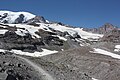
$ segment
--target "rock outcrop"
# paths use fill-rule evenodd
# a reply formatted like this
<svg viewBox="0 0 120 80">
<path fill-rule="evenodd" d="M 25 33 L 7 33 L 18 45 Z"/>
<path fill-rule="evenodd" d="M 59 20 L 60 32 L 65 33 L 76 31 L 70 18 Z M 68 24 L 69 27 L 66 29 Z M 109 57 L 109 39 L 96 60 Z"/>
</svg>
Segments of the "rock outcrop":
<svg viewBox="0 0 120 80">
<path fill-rule="evenodd" d="M 115 29 L 117 29 L 115 26 L 109 23 L 107 23 L 102 26 L 98 28 L 89 29 L 87 28 L 83 29 L 86 31 L 94 33 L 104 34 L 109 32 Z"/>
<path fill-rule="evenodd" d="M 105 34 L 101 40 L 104 41 L 117 43 L 120 43 L 120 30 L 116 29 L 115 29 L 113 30 L 112 30 Z"/>
</svg>

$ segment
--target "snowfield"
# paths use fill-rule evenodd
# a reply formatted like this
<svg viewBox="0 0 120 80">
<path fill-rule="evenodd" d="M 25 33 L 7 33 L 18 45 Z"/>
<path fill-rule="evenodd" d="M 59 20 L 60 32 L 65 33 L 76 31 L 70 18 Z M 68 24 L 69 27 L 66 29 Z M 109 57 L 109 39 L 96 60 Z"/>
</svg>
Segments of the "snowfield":
<svg viewBox="0 0 120 80">
<path fill-rule="evenodd" d="M 15 33 L 21 36 L 25 36 L 27 32 L 28 34 L 29 32 L 28 31 L 21 29 L 17 29 L 17 31 L 15 31 Z"/>
<path fill-rule="evenodd" d="M 72 28 L 64 26 L 57 24 L 53 23 L 55 24 L 49 24 L 41 23 L 37 23 L 41 25 L 38 27 L 33 26 L 24 24 L 6 24 L 13 27 L 15 26 L 19 28 L 25 28 L 27 30 L 22 31 L 19 29 L 17 30 L 19 31 L 16 31 L 17 34 L 23 36 L 26 34 L 24 33 L 30 33 L 31 34 L 33 38 L 40 38 L 40 36 L 34 33 L 37 32 L 39 31 L 39 29 L 45 30 L 43 31 L 54 32 L 50 29 L 56 30 L 62 32 L 68 32 L 71 36 L 75 36 L 73 35 L 77 34 L 81 36 L 81 38 L 86 39 L 91 39 L 89 40 L 93 39 L 92 40 L 98 39 L 104 36 L 100 34 L 96 34 L 84 31 L 83 30 L 82 28 Z M 58 39 L 61 39 L 65 41 L 67 40 L 67 39 L 58 35 L 56 36 L 60 38 Z"/>
<path fill-rule="evenodd" d="M 7 17 L 3 19 L 3 21 L 6 20 L 10 23 L 13 23 L 19 16 L 19 15 L 23 14 L 24 16 L 24 22 L 35 17 L 36 16 L 32 14 L 27 12 L 18 12 L 6 11 L 1 11 L 0 9 L 0 15 L 3 16 L 7 13 L 9 15 Z M 0 18 L 1 18 L 1 17 L 0 16 Z M 2 22 L 2 21 L 1 20 L 1 22 Z"/>
<path fill-rule="evenodd" d="M 49 24 L 51 25 L 48 24 L 44 26 L 47 26 L 55 30 L 57 30 L 63 32 L 68 32 L 71 36 L 75 36 L 73 35 L 76 34 L 76 33 L 80 35 L 81 37 L 81 38 L 85 39 L 89 39 L 94 38 L 92 39 L 97 39 L 101 37 L 103 37 L 103 35 L 99 34 L 94 34 L 89 32 L 83 31 L 83 28 L 72 28 L 64 26 L 57 24 Z M 42 23 L 41 22 L 41 24 L 42 24 Z"/>
<path fill-rule="evenodd" d="M 16 26 L 18 28 L 25 28 L 25 30 L 19 29 L 17 29 L 16 34 L 21 35 L 19 36 L 24 36 L 26 32 L 27 33 L 28 33 L 32 35 L 32 38 L 40 38 L 40 36 L 34 33 L 37 32 L 39 32 L 37 31 L 41 28 L 39 27 L 35 27 L 30 25 L 22 24 L 6 24 L 12 27 Z"/>
<path fill-rule="evenodd" d="M 9 30 L 2 29 L 1 31 L 0 29 L 0 34 L 4 34 Z"/>
<path fill-rule="evenodd" d="M 92 78 L 92 80 L 97 80 L 99 79 Z"/>
<path fill-rule="evenodd" d="M 33 38 L 40 38 L 40 36 L 34 33 L 36 32 L 40 29 L 43 29 L 45 31 L 53 32 L 51 29 L 62 32 L 67 32 L 72 36 L 76 35 L 76 34 L 80 36 L 80 37 L 84 39 L 95 40 L 100 38 L 104 36 L 100 34 L 94 34 L 89 32 L 83 31 L 83 28 L 76 28 L 68 27 L 64 25 L 65 26 L 55 23 L 49 23 L 49 22 L 50 21 L 46 20 L 48 23 L 47 24 L 45 23 L 35 23 L 41 25 L 37 27 L 29 25 L 23 24 L 10 24 L 13 23 L 19 16 L 19 15 L 23 14 L 24 15 L 24 19 L 23 23 L 24 22 L 35 17 L 35 15 L 28 12 L 19 12 L 5 11 L 1 11 L 0 9 L 0 19 L 8 21 L 9 24 L 6 24 L 14 27 L 15 26 L 21 28 L 25 28 L 26 30 L 17 29 L 16 33 L 21 36 L 25 36 L 26 33 L 30 33 L 31 34 Z M 68 39 L 65 39 L 65 38 L 58 35 L 59 38 L 65 41 Z M 5 19 L 4 17 L 5 15 Z"/>
<path fill-rule="evenodd" d="M 110 56 L 117 59 L 120 59 L 120 55 L 110 52 L 106 51 L 102 49 L 96 48 L 94 48 L 94 51 L 89 51 L 92 53 L 96 53 L 105 55 Z"/>
<path fill-rule="evenodd" d="M 35 51 L 34 53 L 24 52 L 20 50 L 16 50 L 12 49 L 14 50 L 9 51 L 15 53 L 16 54 L 29 56 L 34 57 L 40 57 L 52 54 L 59 52 L 54 50 L 55 51 L 53 51 L 45 49 L 41 49 L 44 51 L 40 52 Z"/>
<path fill-rule="evenodd" d="M 116 52 L 120 52 L 120 45 L 116 45 L 114 51 Z"/>
<path fill-rule="evenodd" d="M 6 50 L 0 49 L 0 52 L 5 52 L 6 51 L 11 52 L 16 54 L 29 56 L 34 57 L 40 57 L 52 54 L 59 52 L 54 50 L 52 51 L 53 50 L 43 49 L 43 48 L 41 49 L 44 51 L 40 52 L 35 51 L 34 53 L 24 52 L 20 50 L 16 50 L 14 49 L 10 51 Z"/>
<path fill-rule="evenodd" d="M 5 52 L 7 50 L 0 49 L 0 52 Z"/>
</svg>

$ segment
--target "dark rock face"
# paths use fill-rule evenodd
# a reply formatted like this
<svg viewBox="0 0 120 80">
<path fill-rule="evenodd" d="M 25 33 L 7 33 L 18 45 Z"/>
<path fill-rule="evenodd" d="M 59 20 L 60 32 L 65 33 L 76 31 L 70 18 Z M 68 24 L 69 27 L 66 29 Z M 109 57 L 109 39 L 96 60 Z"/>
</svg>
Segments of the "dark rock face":
<svg viewBox="0 0 120 80">
<path fill-rule="evenodd" d="M 77 34 L 79 33 L 77 33 L 73 35 L 73 38 L 82 38 Z"/>
<path fill-rule="evenodd" d="M 62 46 L 63 45 L 63 41 L 61 40 L 57 37 L 50 36 L 46 36 L 45 38 L 44 36 L 44 42 L 48 44 L 49 45 L 55 45 Z"/>
<path fill-rule="evenodd" d="M 119 43 L 120 41 L 120 30 L 115 29 L 105 34 L 101 40 L 103 41 L 112 42 Z"/>
<path fill-rule="evenodd" d="M 8 13 L 4 13 L 3 15 L 0 15 L 0 20 L 4 19 L 5 18 L 8 16 Z M 8 21 L 6 20 L 4 20 L 0 22 L 4 23 L 8 23 Z"/>
<path fill-rule="evenodd" d="M 18 80 L 12 75 L 8 75 L 6 79 L 7 80 Z"/>
<path fill-rule="evenodd" d="M 2 20 L 2 19 L 7 17 L 8 13 L 4 13 L 4 14 L 0 16 L 1 17 L 0 20 Z"/>
<path fill-rule="evenodd" d="M 51 35 L 56 35 L 56 33 L 49 32 L 42 30 L 38 30 L 40 31 L 35 33 L 37 34 L 42 37 L 40 38 L 32 38 L 32 36 L 28 33 L 27 32 L 25 36 L 16 35 L 18 34 L 15 33 L 16 29 L 12 29 L 12 31 L 10 28 L 10 30 L 5 33 L 6 34 L 0 35 L 0 48 L 9 50 L 13 49 L 25 51 L 29 52 L 40 51 L 41 51 L 41 47 L 47 48 L 46 47 L 49 49 L 51 49 L 51 47 L 55 47 L 53 46 L 59 47 L 59 48 L 64 46 L 65 42 L 64 41 L 59 39 L 58 37 L 53 36 Z"/>
<path fill-rule="evenodd" d="M 36 23 L 46 23 L 46 21 L 44 17 L 42 16 L 37 16 L 33 18 L 25 22 L 25 23 L 29 24 Z"/>
<path fill-rule="evenodd" d="M 24 20 L 24 15 L 22 14 L 21 13 L 17 19 L 16 19 L 14 23 L 19 24 L 17 23 L 22 23 Z"/>
<path fill-rule="evenodd" d="M 13 30 L 12 32 L 10 31 L 6 32 L 0 39 L 0 44 L 1 42 L 0 48 L 12 50 L 10 49 L 24 50 L 24 49 L 33 50 L 37 50 L 37 49 L 35 45 L 45 45 L 40 41 L 42 40 L 37 39 L 39 40 L 35 39 L 37 40 L 34 40 L 29 33 L 28 35 L 22 37 L 22 36 L 17 35 Z M 38 43 L 40 44 L 37 44 Z"/>
<path fill-rule="evenodd" d="M 14 75 L 14 71 L 12 70 L 8 70 L 7 72 L 8 76 L 7 76 L 6 80 L 17 80 L 15 76 Z"/>
</svg>

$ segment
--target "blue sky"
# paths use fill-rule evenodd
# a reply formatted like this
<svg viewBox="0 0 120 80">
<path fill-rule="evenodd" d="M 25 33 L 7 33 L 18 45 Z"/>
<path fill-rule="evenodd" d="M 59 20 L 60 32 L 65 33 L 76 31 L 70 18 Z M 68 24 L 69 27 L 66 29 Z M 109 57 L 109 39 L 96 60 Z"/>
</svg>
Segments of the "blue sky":
<svg viewBox="0 0 120 80">
<path fill-rule="evenodd" d="M 87 27 L 99 27 L 103 25 L 105 23 L 112 23 L 113 25 L 120 26 L 120 0 L 0 0 L 0 9 L 3 10 L 20 11 L 27 11 L 35 14 L 38 15 L 44 16 L 47 19 L 53 21 L 57 21 L 62 22 L 66 24 L 69 24 L 74 26 Z"/>
</svg>

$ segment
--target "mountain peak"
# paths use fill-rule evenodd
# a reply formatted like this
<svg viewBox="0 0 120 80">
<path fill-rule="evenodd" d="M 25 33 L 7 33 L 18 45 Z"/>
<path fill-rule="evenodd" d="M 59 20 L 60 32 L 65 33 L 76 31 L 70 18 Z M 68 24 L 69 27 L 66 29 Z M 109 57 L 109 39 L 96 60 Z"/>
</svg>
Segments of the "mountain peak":
<svg viewBox="0 0 120 80">
<path fill-rule="evenodd" d="M 101 27 L 110 28 L 115 28 L 115 26 L 110 23 L 106 23 Z"/>
<path fill-rule="evenodd" d="M 24 22 L 35 17 L 35 15 L 28 12 L 14 12 L 10 11 L 0 10 L 0 22 L 3 23 L 17 23 L 14 21 L 19 20 L 21 20 L 17 22 Z"/>
</svg>

